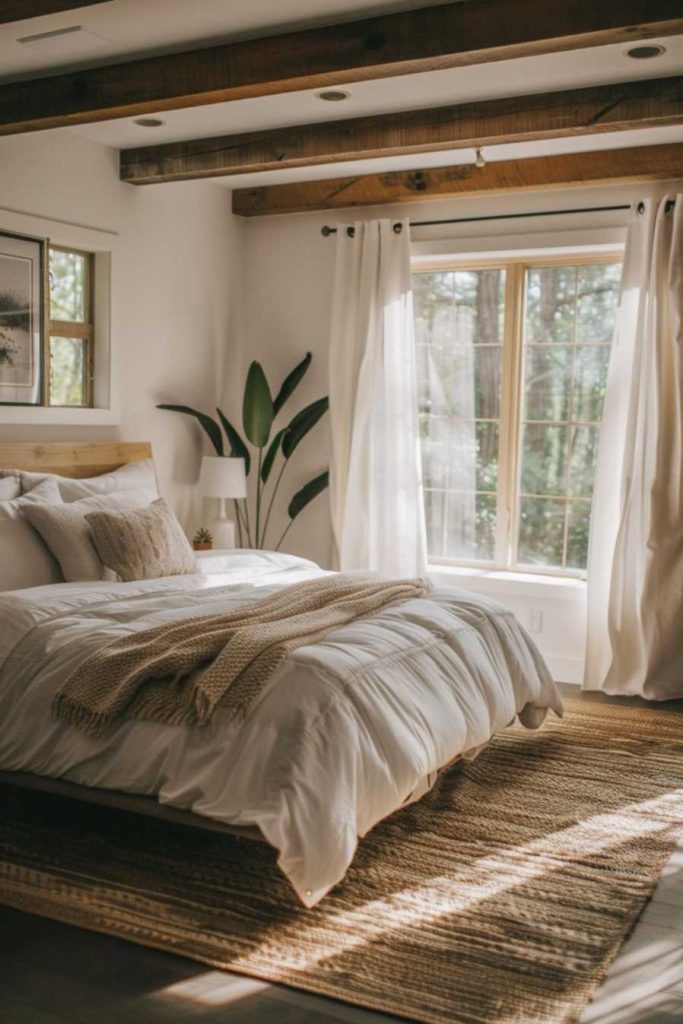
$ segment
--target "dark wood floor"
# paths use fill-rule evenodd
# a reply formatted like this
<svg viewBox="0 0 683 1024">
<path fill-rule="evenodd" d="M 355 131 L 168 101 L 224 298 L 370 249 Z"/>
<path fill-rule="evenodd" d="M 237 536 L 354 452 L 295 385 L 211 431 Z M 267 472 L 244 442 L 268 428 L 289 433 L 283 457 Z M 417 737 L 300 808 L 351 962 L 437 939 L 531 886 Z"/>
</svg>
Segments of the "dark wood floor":
<svg viewBox="0 0 683 1024">
<path fill-rule="evenodd" d="M 348 1006 L 342 1003 L 209 968 L 182 958 L 0 907 L 0 1024 L 235 1024 L 323 1024 L 341 1020 L 356 1024 L 398 1024 L 396 1018 Z M 624 946 L 599 994 L 582 1018 L 582 1024 L 683 1024 L 683 842 L 666 869 L 658 890 L 628 943 Z M 668 704 L 672 710 L 683 711 L 682 701 Z M 577 688 L 569 687 L 566 695 L 578 696 Z M 581 699 L 608 699 L 587 695 Z"/>
</svg>

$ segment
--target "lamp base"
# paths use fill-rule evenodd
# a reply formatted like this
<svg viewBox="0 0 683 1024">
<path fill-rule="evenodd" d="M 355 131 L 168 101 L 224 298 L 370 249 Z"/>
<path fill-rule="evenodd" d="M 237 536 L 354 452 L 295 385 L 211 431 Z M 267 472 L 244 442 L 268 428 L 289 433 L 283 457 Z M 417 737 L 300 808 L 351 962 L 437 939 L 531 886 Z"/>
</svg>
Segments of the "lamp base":
<svg viewBox="0 0 683 1024">
<path fill-rule="evenodd" d="M 214 550 L 228 550 L 235 549 L 236 545 L 236 530 L 235 523 L 226 517 L 222 516 L 217 518 L 210 524 L 210 528 L 213 538 L 213 544 Z"/>
</svg>

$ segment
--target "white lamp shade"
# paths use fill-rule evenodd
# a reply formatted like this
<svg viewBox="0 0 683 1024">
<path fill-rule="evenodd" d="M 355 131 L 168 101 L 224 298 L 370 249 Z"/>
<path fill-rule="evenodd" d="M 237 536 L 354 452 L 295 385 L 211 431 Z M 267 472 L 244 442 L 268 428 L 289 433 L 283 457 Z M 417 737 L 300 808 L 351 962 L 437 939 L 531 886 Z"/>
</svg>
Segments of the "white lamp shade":
<svg viewBox="0 0 683 1024">
<path fill-rule="evenodd" d="M 206 497 L 239 499 L 247 496 L 247 490 L 244 460 L 240 458 L 209 456 L 203 456 L 199 481 L 200 492 Z"/>
</svg>

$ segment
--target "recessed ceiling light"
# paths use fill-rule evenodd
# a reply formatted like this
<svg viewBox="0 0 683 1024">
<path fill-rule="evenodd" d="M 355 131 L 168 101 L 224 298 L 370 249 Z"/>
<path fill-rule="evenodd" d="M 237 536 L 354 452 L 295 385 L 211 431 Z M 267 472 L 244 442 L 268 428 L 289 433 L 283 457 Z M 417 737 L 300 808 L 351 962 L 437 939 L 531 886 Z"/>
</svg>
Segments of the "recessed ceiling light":
<svg viewBox="0 0 683 1024">
<path fill-rule="evenodd" d="M 134 119 L 133 123 L 141 127 L 148 128 L 156 128 L 164 125 L 165 121 L 161 119 L 153 117 L 142 117 Z"/>
<path fill-rule="evenodd" d="M 654 58 L 659 56 L 666 52 L 666 48 L 658 44 L 634 46 L 626 51 L 627 56 L 637 60 Z"/>
<path fill-rule="evenodd" d="M 342 90 L 324 90 L 315 94 L 318 99 L 329 102 L 338 102 L 346 100 L 350 97 L 350 93 Z"/>
</svg>

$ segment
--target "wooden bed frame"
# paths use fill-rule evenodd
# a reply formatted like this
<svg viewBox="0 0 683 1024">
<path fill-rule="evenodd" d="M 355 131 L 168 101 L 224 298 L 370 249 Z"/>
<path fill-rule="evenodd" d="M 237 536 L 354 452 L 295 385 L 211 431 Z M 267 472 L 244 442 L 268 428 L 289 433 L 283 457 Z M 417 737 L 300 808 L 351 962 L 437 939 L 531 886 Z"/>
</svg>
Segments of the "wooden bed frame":
<svg viewBox="0 0 683 1024">
<path fill-rule="evenodd" d="M 76 443 L 23 443 L 0 443 L 0 470 L 17 469 L 25 471 L 51 473 L 73 478 L 83 478 L 101 475 L 133 462 L 152 458 L 152 448 L 148 442 Z M 163 805 L 154 797 L 129 794 L 121 791 L 91 787 L 31 773 L 4 771 L 0 770 L 0 784 L 32 790 L 135 813 L 197 828 L 265 842 L 263 835 L 258 828 L 233 826 L 187 811 Z"/>
</svg>

